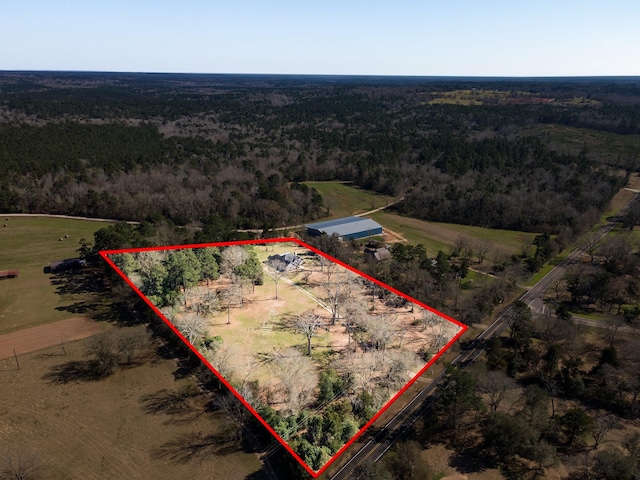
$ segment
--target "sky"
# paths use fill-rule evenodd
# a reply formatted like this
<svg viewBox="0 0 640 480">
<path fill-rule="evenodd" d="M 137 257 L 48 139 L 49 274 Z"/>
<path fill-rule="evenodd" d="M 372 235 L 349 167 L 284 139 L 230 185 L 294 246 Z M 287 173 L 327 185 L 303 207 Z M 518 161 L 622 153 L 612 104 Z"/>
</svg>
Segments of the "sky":
<svg viewBox="0 0 640 480">
<path fill-rule="evenodd" d="M 640 0 L 319 0 L 59 0 L 0 0 L 0 70 L 62 70 L 144 72 L 287 74 L 461 76 L 605 76 L 640 75 Z"/>
</svg>

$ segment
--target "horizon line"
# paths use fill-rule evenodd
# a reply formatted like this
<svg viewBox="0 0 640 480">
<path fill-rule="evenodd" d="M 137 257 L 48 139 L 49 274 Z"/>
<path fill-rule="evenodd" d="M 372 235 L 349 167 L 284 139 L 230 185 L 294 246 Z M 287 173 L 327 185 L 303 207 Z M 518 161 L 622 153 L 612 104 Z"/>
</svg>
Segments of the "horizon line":
<svg viewBox="0 0 640 480">
<path fill-rule="evenodd" d="M 503 79 L 509 80 L 536 79 L 640 79 L 640 75 L 554 75 L 436 75 L 402 74 L 338 73 L 253 73 L 231 72 L 195 72 L 173 71 L 149 71 L 85 70 L 29 69 L 0 69 L 0 74 L 6 74 L 10 73 L 17 74 L 23 73 L 34 74 L 40 73 L 59 74 L 106 74 L 129 75 L 180 75 L 223 76 L 253 76 L 257 77 L 264 76 L 291 77 L 342 77 L 347 78 L 351 77 L 372 78 L 443 79 L 484 79 L 488 80 Z"/>
</svg>

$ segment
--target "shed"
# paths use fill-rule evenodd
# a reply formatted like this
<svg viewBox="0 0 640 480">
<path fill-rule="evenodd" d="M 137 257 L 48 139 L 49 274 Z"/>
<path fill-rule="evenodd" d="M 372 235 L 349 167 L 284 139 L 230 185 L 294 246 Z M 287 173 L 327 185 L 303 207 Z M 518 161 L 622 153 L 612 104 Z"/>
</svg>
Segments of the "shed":
<svg viewBox="0 0 640 480">
<path fill-rule="evenodd" d="M 355 239 L 368 237 L 382 234 L 383 230 L 382 226 L 370 218 L 365 218 L 354 216 L 331 220 L 305 225 L 309 234 L 315 236 L 323 234 L 331 235 L 335 234 L 344 239 Z"/>
<path fill-rule="evenodd" d="M 391 254 L 389 250 L 387 245 L 380 247 L 373 247 L 367 246 L 364 251 L 365 255 L 369 260 L 376 261 L 380 261 L 387 260 L 391 258 Z"/>
</svg>

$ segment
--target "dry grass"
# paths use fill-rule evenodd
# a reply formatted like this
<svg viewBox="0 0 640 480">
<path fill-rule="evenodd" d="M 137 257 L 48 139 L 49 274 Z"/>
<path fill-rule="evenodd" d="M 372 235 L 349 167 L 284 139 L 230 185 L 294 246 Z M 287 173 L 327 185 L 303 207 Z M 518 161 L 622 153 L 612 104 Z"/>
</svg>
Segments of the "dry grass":
<svg viewBox="0 0 640 480">
<path fill-rule="evenodd" d="M 16 370 L 12 359 L 0 361 L 0 388 L 3 393 L 0 402 L 0 452 L 15 444 L 26 445 L 37 453 L 39 462 L 46 467 L 46 478 L 91 479 L 129 478 L 134 479 L 171 479 L 179 478 L 208 479 L 239 479 L 259 470 L 261 466 L 255 454 L 244 453 L 234 444 L 213 444 L 225 422 L 219 415 L 205 411 L 205 396 L 190 397 L 181 402 L 171 402 L 174 408 L 162 401 L 170 397 L 169 392 L 179 393 L 194 387 L 191 378 L 175 379 L 176 364 L 174 359 L 158 359 L 154 362 L 116 372 L 113 376 L 99 381 L 78 381 L 63 383 L 48 381 L 45 376 L 61 366 L 83 361 L 88 339 L 66 344 L 67 356 L 57 347 L 20 357 L 20 371 Z"/>
</svg>

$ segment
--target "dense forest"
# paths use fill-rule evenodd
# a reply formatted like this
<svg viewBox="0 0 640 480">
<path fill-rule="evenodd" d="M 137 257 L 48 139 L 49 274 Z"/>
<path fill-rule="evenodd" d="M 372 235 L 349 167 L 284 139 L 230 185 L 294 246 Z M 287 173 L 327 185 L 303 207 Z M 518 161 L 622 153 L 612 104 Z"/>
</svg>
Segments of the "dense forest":
<svg viewBox="0 0 640 480">
<path fill-rule="evenodd" d="M 320 196 L 301 182 L 309 180 L 345 180 L 382 193 L 407 196 L 399 211 L 420 218 L 519 230 L 575 233 L 590 225 L 640 162 L 635 147 L 640 123 L 640 97 L 637 84 L 625 79 L 573 83 L 545 81 L 487 81 L 309 77 L 46 74 L 4 74 L 0 76 L 0 211 L 60 213 L 134 220 L 164 217 L 179 225 L 197 224 L 214 215 L 233 228 L 274 228 L 320 218 L 328 213 Z M 571 135 L 551 137 L 548 126 L 570 127 Z M 600 147 L 609 141 L 624 146 L 606 156 Z"/>
</svg>

